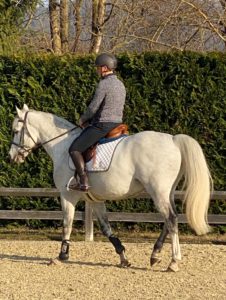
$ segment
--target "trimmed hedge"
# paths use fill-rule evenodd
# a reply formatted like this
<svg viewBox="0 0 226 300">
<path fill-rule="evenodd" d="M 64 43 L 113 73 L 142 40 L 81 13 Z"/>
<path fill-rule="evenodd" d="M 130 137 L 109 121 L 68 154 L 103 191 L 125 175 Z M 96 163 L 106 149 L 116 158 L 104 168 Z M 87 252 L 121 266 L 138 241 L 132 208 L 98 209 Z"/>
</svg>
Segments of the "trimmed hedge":
<svg viewBox="0 0 226 300">
<path fill-rule="evenodd" d="M 195 138 L 200 144 L 203 149 L 211 170 L 216 190 L 225 190 L 225 139 L 226 75 L 226 55 L 215 53 L 202 54 L 189 52 L 181 53 L 157 53 L 150 52 L 141 54 L 122 54 L 118 56 L 119 62 L 118 73 L 124 82 L 127 90 L 127 97 L 125 109 L 124 120 L 129 126 L 130 132 L 133 133 L 144 130 L 152 130 L 166 132 L 172 134 L 185 133 Z M 5 160 L 10 146 L 12 121 L 15 115 L 15 105 L 21 108 L 25 102 L 32 109 L 50 112 L 67 119 L 72 122 L 76 122 L 92 98 L 98 80 L 93 64 L 94 56 L 64 56 L 60 57 L 49 55 L 47 56 L 19 57 L 0 57 L 0 165 L 0 185 L 15 187 L 48 187 L 53 186 L 52 175 L 52 163 L 44 150 L 31 154 L 25 164 L 17 166 L 8 164 Z M 26 199 L 0 198 L 0 209 L 60 209 L 60 204 L 53 199 Z M 149 211 L 154 209 L 151 201 L 143 200 L 139 201 L 130 200 L 126 201 L 108 203 L 109 210 L 138 211 Z M 211 206 L 215 213 L 226 212 L 226 207 L 224 203 L 217 202 Z M 83 204 L 80 204 L 79 209 L 83 209 Z"/>
</svg>

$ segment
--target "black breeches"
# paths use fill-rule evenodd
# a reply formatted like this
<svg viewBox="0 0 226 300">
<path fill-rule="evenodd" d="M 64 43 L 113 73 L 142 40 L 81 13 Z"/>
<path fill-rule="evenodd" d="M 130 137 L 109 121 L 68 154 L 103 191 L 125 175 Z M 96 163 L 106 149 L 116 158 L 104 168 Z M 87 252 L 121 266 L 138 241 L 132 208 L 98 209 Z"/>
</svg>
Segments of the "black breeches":
<svg viewBox="0 0 226 300">
<path fill-rule="evenodd" d="M 106 134 L 119 125 L 118 123 L 98 123 L 98 124 L 87 126 L 82 132 L 74 141 L 71 145 L 69 149 L 69 154 L 75 151 L 77 151 L 81 153 L 88 149 L 88 148 L 96 143 L 102 138 L 106 136 Z"/>
</svg>

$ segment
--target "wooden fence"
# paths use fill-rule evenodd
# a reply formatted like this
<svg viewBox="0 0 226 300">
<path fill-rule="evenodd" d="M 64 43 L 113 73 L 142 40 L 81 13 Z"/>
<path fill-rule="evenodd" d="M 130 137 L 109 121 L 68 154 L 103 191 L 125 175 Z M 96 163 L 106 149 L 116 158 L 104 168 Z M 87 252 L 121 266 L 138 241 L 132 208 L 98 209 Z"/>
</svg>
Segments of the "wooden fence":
<svg viewBox="0 0 226 300">
<path fill-rule="evenodd" d="M 62 220 L 62 211 L 39 211 L 17 210 L 0 210 L 0 219 L 28 219 L 51 220 Z M 54 188 L 6 188 L 2 187 L 0 190 L 0 196 L 6 196 L 19 197 L 23 196 L 30 197 L 51 197 L 58 198 L 60 194 L 58 190 Z M 108 212 L 109 221 L 128 222 L 143 222 L 158 223 L 163 222 L 162 216 L 158 213 L 134 213 L 112 212 Z M 74 220 L 81 220 L 85 222 L 85 241 L 93 241 L 93 222 L 97 219 L 92 215 L 92 210 L 90 205 L 87 201 L 85 207 L 85 212 L 77 211 L 76 210 Z M 214 215 L 208 214 L 208 222 L 211 224 L 226 224 L 226 214 L 220 214 Z M 214 191 L 211 195 L 211 200 L 226 200 L 226 191 Z M 178 219 L 178 223 L 188 223 L 184 214 L 179 214 Z M 184 193 L 180 191 L 175 191 L 175 199 L 182 199 Z M 140 195 L 140 198 L 151 198 L 148 194 L 144 193 Z"/>
</svg>

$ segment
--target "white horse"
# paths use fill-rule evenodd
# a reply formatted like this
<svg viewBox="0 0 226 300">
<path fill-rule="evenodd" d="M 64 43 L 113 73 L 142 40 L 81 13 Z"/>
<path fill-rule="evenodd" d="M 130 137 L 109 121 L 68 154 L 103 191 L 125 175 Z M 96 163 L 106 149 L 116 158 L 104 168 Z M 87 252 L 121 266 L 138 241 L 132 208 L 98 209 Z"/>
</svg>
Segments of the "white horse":
<svg viewBox="0 0 226 300">
<path fill-rule="evenodd" d="M 105 200 L 119 200 L 138 196 L 141 192 L 146 191 L 153 200 L 156 207 L 163 217 L 165 221 L 163 229 L 152 251 L 150 262 L 152 266 L 160 261 L 159 254 L 163 246 L 166 236 L 170 235 L 172 247 L 172 259 L 167 270 L 178 271 L 178 260 L 181 260 L 181 255 L 178 234 L 177 215 L 174 202 L 174 193 L 180 179 L 184 176 L 184 182 L 185 192 L 184 201 L 186 209 L 186 216 L 189 224 L 197 234 L 206 234 L 210 229 L 207 222 L 207 215 L 209 204 L 211 185 L 211 176 L 202 150 L 197 141 L 187 135 L 179 134 L 174 136 L 159 132 L 145 131 L 127 137 L 120 142 L 114 154 L 111 165 L 108 171 L 89 174 L 89 181 L 91 185 L 90 194 L 91 198 L 98 201 L 91 204 L 96 215 L 103 233 L 111 242 L 120 256 L 121 266 L 130 266 L 125 256 L 125 249 L 118 238 L 113 235 L 106 214 Z M 22 110 L 17 108 L 17 115 L 13 122 L 13 128 L 14 136 L 9 153 L 11 160 L 18 163 L 22 163 L 27 155 L 35 148 L 43 146 L 53 161 L 54 169 L 53 176 L 55 184 L 60 192 L 63 215 L 63 232 L 61 250 L 59 260 L 65 260 L 69 258 L 69 243 L 76 203 L 80 200 L 89 200 L 89 195 L 76 191 L 67 191 L 66 184 L 74 173 L 68 166 L 68 149 L 72 142 L 82 131 L 79 127 L 75 128 L 73 124 L 52 114 L 29 109 L 25 104 Z"/>
</svg>

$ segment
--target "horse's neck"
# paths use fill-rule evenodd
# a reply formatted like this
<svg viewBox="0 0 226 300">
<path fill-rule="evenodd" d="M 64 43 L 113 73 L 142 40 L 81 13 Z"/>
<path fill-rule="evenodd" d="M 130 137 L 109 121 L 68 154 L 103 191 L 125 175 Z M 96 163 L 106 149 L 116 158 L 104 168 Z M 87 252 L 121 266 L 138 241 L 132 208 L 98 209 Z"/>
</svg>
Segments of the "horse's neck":
<svg viewBox="0 0 226 300">
<path fill-rule="evenodd" d="M 36 130 L 38 136 L 37 138 L 39 143 L 42 144 L 46 151 L 52 159 L 54 161 L 58 159 L 67 151 L 69 147 L 72 142 L 79 134 L 81 130 L 78 128 L 72 131 L 70 130 L 76 126 L 64 119 L 58 117 L 52 114 L 41 112 L 34 112 L 32 122 Z"/>
</svg>

